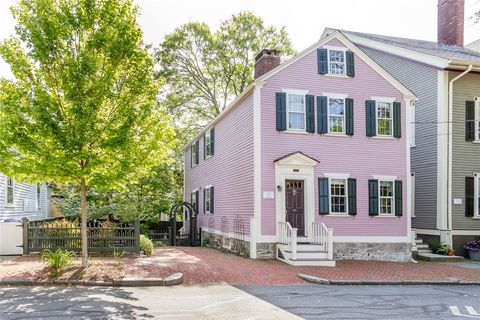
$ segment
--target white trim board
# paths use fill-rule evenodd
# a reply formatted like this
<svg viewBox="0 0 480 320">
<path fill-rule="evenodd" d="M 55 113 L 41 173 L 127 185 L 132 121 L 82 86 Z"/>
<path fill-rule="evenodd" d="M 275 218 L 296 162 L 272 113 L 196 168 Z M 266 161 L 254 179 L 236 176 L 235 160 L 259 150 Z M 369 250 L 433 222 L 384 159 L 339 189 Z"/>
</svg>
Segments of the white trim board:
<svg viewBox="0 0 480 320">
<path fill-rule="evenodd" d="M 347 242 L 354 243 L 411 243 L 411 237 L 407 236 L 396 236 L 398 237 L 390 236 L 337 236 L 333 235 L 333 243 L 343 243 Z"/>
</svg>

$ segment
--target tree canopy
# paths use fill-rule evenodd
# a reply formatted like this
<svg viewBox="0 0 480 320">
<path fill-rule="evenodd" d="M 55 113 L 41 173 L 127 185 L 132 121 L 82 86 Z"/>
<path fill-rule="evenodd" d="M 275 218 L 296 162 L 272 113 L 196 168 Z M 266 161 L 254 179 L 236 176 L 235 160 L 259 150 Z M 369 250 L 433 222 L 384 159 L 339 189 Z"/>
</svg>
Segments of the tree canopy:
<svg viewBox="0 0 480 320">
<path fill-rule="evenodd" d="M 87 216 L 86 191 L 88 186 L 121 188 L 130 181 L 149 172 L 152 167 L 169 161 L 174 141 L 174 132 L 169 124 L 171 120 L 167 113 L 156 100 L 160 82 L 154 78 L 154 63 L 142 40 L 142 32 L 137 22 L 138 11 L 132 0 L 21 0 L 11 11 L 18 23 L 15 29 L 15 35 L 0 44 L 0 55 L 10 66 L 15 80 L 0 79 L 0 170 L 19 179 L 78 183 L 82 194 L 82 228 Z M 86 223 L 81 240 L 86 245 Z M 82 251 L 86 266 L 86 246 Z"/>
<path fill-rule="evenodd" d="M 277 49 L 285 56 L 291 55 L 294 51 L 284 27 L 278 29 L 273 26 L 266 26 L 261 18 L 248 11 L 234 15 L 229 19 L 222 22 L 218 30 L 212 32 L 206 24 L 198 22 L 187 23 L 179 27 L 172 33 L 167 35 L 156 52 L 156 61 L 159 69 L 158 77 L 166 82 L 162 92 L 162 100 L 176 117 L 183 120 L 181 126 L 186 136 L 199 130 L 205 123 L 214 118 L 238 95 L 253 81 L 254 56 L 264 48 Z"/>
</svg>

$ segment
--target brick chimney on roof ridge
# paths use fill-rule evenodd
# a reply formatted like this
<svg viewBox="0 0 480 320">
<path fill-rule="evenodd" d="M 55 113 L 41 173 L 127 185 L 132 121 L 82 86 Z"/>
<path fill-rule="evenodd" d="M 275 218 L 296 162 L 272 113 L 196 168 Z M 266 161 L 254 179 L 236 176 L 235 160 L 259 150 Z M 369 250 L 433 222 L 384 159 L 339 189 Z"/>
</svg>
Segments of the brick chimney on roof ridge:
<svg viewBox="0 0 480 320">
<path fill-rule="evenodd" d="M 255 57 L 254 76 L 254 80 L 261 76 L 273 69 L 279 65 L 280 65 L 280 51 L 273 49 L 264 49 Z"/>
<path fill-rule="evenodd" d="M 464 47 L 464 0 L 438 0 L 438 15 L 437 20 L 438 24 L 437 29 L 437 43 L 441 46 L 451 46 Z"/>
</svg>

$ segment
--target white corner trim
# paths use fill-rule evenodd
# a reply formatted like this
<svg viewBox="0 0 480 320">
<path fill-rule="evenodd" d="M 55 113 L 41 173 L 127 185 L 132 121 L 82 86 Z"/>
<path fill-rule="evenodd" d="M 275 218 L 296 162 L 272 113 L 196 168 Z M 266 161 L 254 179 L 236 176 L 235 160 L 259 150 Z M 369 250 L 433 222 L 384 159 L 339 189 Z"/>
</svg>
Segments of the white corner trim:
<svg viewBox="0 0 480 320">
<path fill-rule="evenodd" d="M 327 96 L 327 98 L 338 99 L 344 99 L 348 98 L 349 95 L 347 94 L 331 93 L 322 93 L 323 96 Z"/>
<path fill-rule="evenodd" d="M 281 88 L 282 92 L 289 94 L 302 95 L 306 95 L 310 92 L 308 90 L 296 89 L 285 88 Z"/>
<path fill-rule="evenodd" d="M 372 95 L 371 100 L 373 100 L 381 102 L 393 103 L 396 99 L 395 97 L 383 97 L 377 96 L 373 96 Z"/>
<path fill-rule="evenodd" d="M 343 51 L 347 51 L 349 49 L 346 47 L 344 47 L 332 45 L 324 45 L 321 47 L 329 50 Z"/>
<path fill-rule="evenodd" d="M 437 206 L 436 210 L 437 214 L 436 225 L 437 229 L 443 230 L 447 230 L 447 209 L 448 205 L 447 192 L 447 163 L 448 127 L 448 110 L 447 106 L 448 102 L 448 71 L 437 71 L 437 107 L 437 149 L 437 177 L 436 181 L 437 185 Z"/>
<path fill-rule="evenodd" d="M 377 180 L 384 181 L 395 181 L 397 178 L 397 176 L 393 176 L 377 175 L 372 175 L 373 178 Z"/>
<path fill-rule="evenodd" d="M 347 179 L 351 177 L 350 173 L 323 173 L 324 176 L 328 178 L 337 179 Z"/>
</svg>

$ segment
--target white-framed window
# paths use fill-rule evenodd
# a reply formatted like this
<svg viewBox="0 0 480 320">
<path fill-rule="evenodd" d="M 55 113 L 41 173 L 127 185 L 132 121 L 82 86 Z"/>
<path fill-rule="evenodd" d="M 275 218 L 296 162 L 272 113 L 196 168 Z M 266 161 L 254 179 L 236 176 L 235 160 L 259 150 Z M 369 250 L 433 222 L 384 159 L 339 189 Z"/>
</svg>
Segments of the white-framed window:
<svg viewBox="0 0 480 320">
<path fill-rule="evenodd" d="M 213 207 L 212 203 L 213 199 L 212 192 L 213 187 L 211 186 L 206 186 L 204 192 L 204 212 L 207 214 L 213 213 Z"/>
<path fill-rule="evenodd" d="M 474 176 L 474 216 L 476 217 L 480 217 L 480 173 L 475 173 Z"/>
<path fill-rule="evenodd" d="M 198 140 L 193 143 L 192 142 L 191 149 L 191 163 L 192 167 L 198 165 L 199 156 L 198 155 L 199 152 L 198 147 Z"/>
<path fill-rule="evenodd" d="M 345 134 L 345 98 L 337 97 L 328 97 L 328 132 L 332 133 Z"/>
<path fill-rule="evenodd" d="M 379 215 L 393 215 L 395 211 L 394 210 L 394 180 L 378 180 L 379 192 Z"/>
<path fill-rule="evenodd" d="M 13 206 L 14 202 L 14 181 L 12 178 L 8 177 L 7 176 L 6 187 L 6 204 L 9 206 Z"/>
<path fill-rule="evenodd" d="M 330 208 L 330 214 L 347 214 L 348 212 L 347 183 L 347 179 L 341 178 L 329 178 L 329 184 L 330 194 L 329 198 Z"/>
<path fill-rule="evenodd" d="M 206 159 L 211 157 L 213 154 L 213 136 L 212 132 L 213 128 L 211 128 L 205 132 L 205 141 L 204 139 L 205 146 L 205 157 Z"/>
<path fill-rule="evenodd" d="M 385 101 L 376 101 L 376 122 L 377 136 L 393 136 L 393 102 Z"/>
<path fill-rule="evenodd" d="M 306 131 L 306 101 L 305 94 L 291 93 L 287 93 L 287 130 L 296 131 Z"/>
<path fill-rule="evenodd" d="M 333 49 L 328 49 L 328 66 L 329 74 L 338 75 L 345 75 L 346 73 L 346 48 L 345 50 L 339 49 L 335 49 L 331 48 Z"/>
<path fill-rule="evenodd" d="M 36 187 L 37 195 L 37 209 L 38 211 L 41 207 L 41 187 L 42 187 L 41 183 L 37 183 Z"/>
<path fill-rule="evenodd" d="M 475 139 L 476 141 L 480 141 L 480 98 L 476 97 L 478 98 L 475 98 Z"/>
</svg>

